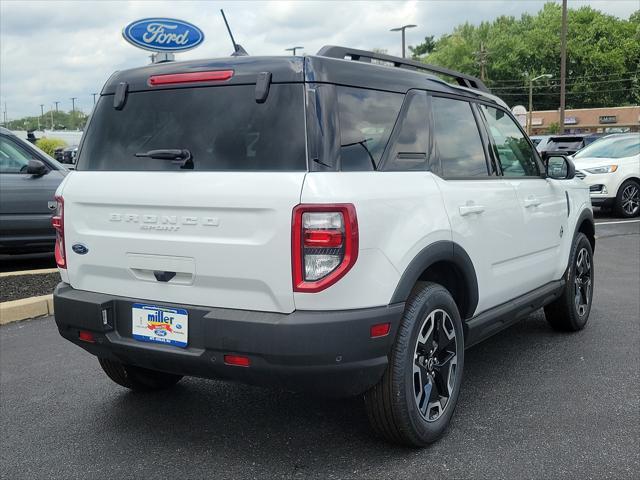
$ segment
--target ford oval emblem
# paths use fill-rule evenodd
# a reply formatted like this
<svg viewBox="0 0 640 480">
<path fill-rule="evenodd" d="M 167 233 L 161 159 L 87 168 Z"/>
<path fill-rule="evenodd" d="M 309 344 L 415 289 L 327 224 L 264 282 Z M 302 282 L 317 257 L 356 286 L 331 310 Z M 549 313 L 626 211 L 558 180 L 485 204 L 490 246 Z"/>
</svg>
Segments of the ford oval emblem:
<svg viewBox="0 0 640 480">
<path fill-rule="evenodd" d="M 156 52 L 160 51 L 171 52 L 185 51 L 196 47 L 204 41 L 204 34 L 199 28 L 192 24 L 181 20 L 166 18 L 146 18 L 131 23 L 124 28 L 122 34 L 125 39 L 133 45 L 143 49 Z"/>
<path fill-rule="evenodd" d="M 79 244 L 75 244 L 72 246 L 72 250 L 76 253 L 82 255 L 86 254 L 89 250 L 88 249 L 85 245 L 81 244 L 77 243 Z"/>
</svg>

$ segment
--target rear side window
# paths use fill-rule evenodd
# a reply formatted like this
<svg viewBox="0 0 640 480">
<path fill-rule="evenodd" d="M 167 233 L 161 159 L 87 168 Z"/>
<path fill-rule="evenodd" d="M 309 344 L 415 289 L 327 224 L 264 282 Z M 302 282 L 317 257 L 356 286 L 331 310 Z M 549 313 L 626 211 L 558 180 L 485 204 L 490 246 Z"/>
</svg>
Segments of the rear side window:
<svg viewBox="0 0 640 480">
<path fill-rule="evenodd" d="M 553 138 L 548 142 L 546 150 L 551 151 L 561 151 L 565 150 L 572 151 L 576 151 L 584 146 L 584 142 L 582 138 L 578 137 L 566 137 L 564 138 Z"/>
<path fill-rule="evenodd" d="M 487 121 L 493 140 L 493 148 L 501 164 L 503 175 L 507 177 L 528 176 L 539 176 L 539 170 L 532 146 L 530 145 L 525 136 L 512 119 L 504 112 L 498 109 L 481 105 L 480 107 Z"/>
<path fill-rule="evenodd" d="M 193 170 L 210 171 L 255 171 L 306 170 L 303 94 L 303 86 L 299 84 L 276 84 L 271 87 L 266 103 L 258 104 L 255 100 L 255 85 L 196 88 L 187 88 L 129 93 L 124 108 L 120 111 L 113 108 L 113 96 L 102 97 L 95 110 L 78 159 L 78 170 L 180 170 L 181 162 L 135 156 L 138 154 L 160 149 L 186 149 L 191 153 Z"/>
<path fill-rule="evenodd" d="M 406 105 L 403 109 L 397 122 L 385 160 L 385 170 L 398 171 L 427 170 L 428 140 L 428 130 L 427 125 L 428 111 L 427 94 L 422 91 L 412 91 L 407 94 Z"/>
<path fill-rule="evenodd" d="M 384 92 L 348 87 L 337 87 L 341 145 L 340 148 L 341 170 L 351 171 L 356 170 L 373 170 L 377 168 L 392 131 L 404 98 L 403 94 Z"/>
<path fill-rule="evenodd" d="M 487 165 L 483 146 L 477 124 L 469 102 L 437 97 L 432 97 L 433 132 L 436 151 L 441 164 L 442 173 L 444 177 L 471 177 L 488 176 Z"/>
</svg>

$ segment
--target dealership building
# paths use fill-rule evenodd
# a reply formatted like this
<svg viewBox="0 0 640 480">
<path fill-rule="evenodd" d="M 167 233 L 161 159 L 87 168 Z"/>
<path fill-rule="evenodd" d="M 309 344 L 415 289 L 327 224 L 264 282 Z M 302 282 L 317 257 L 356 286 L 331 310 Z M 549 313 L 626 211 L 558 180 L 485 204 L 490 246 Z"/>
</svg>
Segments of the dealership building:
<svg viewBox="0 0 640 480">
<path fill-rule="evenodd" d="M 640 105 L 623 107 L 578 109 L 565 109 L 565 133 L 602 133 L 635 132 L 640 131 Z M 544 111 L 533 111 L 531 118 L 531 135 L 545 134 L 551 124 L 559 124 L 560 117 L 559 110 L 548 110 Z"/>
</svg>

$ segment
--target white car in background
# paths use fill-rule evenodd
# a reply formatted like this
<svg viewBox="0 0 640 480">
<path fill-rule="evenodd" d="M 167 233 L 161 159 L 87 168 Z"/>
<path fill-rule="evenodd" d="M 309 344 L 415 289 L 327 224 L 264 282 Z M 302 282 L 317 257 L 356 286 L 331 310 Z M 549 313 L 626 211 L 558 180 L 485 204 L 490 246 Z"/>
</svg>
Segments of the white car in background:
<svg viewBox="0 0 640 480">
<path fill-rule="evenodd" d="M 615 134 L 599 140 L 577 152 L 573 157 L 576 168 L 576 175 L 589 185 L 592 205 L 605 208 L 613 208 L 618 215 L 626 218 L 638 216 L 640 212 L 640 134 L 635 133 Z"/>
</svg>

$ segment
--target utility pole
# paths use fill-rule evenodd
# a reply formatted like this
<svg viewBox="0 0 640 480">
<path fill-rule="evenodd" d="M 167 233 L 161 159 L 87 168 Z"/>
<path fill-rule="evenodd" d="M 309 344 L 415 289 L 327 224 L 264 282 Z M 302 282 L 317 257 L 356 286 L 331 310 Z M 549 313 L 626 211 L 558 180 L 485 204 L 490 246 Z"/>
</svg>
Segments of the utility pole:
<svg viewBox="0 0 640 480">
<path fill-rule="evenodd" d="M 7 105 L 5 101 L 4 106 L 4 122 L 5 128 L 7 125 Z"/>
<path fill-rule="evenodd" d="M 41 112 L 42 124 L 43 125 L 42 130 L 44 130 L 44 112 L 43 107 L 44 109 L 44 104 L 40 104 L 41 108 Z M 40 119 L 39 117 L 38 123 L 39 131 L 40 129 Z"/>
<path fill-rule="evenodd" d="M 405 51 L 405 32 L 407 28 L 413 28 L 418 26 L 413 24 L 409 24 L 403 26 L 390 29 L 390 31 L 401 31 L 402 41 L 402 58 L 406 58 Z"/>
<path fill-rule="evenodd" d="M 476 61 L 480 67 L 480 79 L 484 82 L 486 79 L 486 66 L 488 62 L 489 51 L 487 51 L 483 42 L 480 42 L 480 49 L 474 53 L 476 57 Z"/>
<path fill-rule="evenodd" d="M 96 101 L 96 97 L 97 93 L 92 93 L 93 99 L 93 105 L 95 108 Z"/>
<path fill-rule="evenodd" d="M 564 134 L 565 130 L 564 122 L 565 120 L 565 93 L 566 71 L 566 47 L 567 25 L 567 0 L 562 0 L 562 17 L 561 40 L 561 54 L 560 77 L 560 118 L 559 122 L 560 134 Z"/>
<path fill-rule="evenodd" d="M 295 47 L 286 48 L 285 51 L 291 51 L 293 56 L 297 55 L 296 54 L 296 50 L 302 49 L 305 47 L 299 46 L 293 46 Z"/>
<path fill-rule="evenodd" d="M 76 97 L 71 97 L 72 105 L 72 114 L 75 115 L 75 100 L 78 98 Z"/>
<path fill-rule="evenodd" d="M 51 109 L 50 112 L 51 126 L 51 130 L 54 130 L 54 122 L 53 109 Z"/>
<path fill-rule="evenodd" d="M 532 116 L 533 107 L 532 96 L 532 88 L 533 82 L 539 79 L 544 78 L 550 78 L 553 76 L 549 74 L 544 74 L 533 78 L 529 77 L 529 105 L 527 119 L 527 134 L 531 136 Z"/>
<path fill-rule="evenodd" d="M 54 101 L 55 106 L 55 110 L 57 114 L 58 112 L 58 104 L 61 102 L 57 101 Z"/>
</svg>

